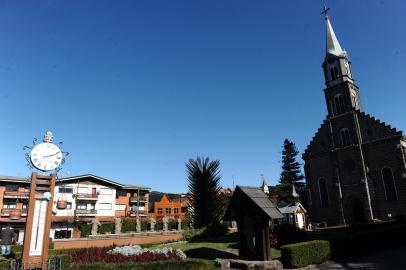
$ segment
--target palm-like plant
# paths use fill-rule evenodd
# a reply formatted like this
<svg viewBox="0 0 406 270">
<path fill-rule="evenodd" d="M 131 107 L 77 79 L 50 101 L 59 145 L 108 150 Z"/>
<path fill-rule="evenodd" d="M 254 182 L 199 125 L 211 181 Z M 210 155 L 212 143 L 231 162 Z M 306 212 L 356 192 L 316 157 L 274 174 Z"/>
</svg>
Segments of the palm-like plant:
<svg viewBox="0 0 406 270">
<path fill-rule="evenodd" d="M 224 213 L 225 203 L 224 197 L 220 192 L 220 187 L 219 183 L 221 178 L 220 171 L 220 163 L 218 160 L 210 161 L 209 158 L 204 158 L 198 157 L 195 159 L 190 159 L 186 165 L 188 177 L 189 199 L 191 210 L 189 213 L 192 224 L 194 228 L 200 228 L 210 226 L 219 223 Z"/>
</svg>

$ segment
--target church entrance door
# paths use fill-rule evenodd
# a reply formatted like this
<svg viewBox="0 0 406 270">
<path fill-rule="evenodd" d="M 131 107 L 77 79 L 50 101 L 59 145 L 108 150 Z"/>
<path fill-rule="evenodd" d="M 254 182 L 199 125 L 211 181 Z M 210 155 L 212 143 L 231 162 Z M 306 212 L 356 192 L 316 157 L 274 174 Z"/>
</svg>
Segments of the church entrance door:
<svg viewBox="0 0 406 270">
<path fill-rule="evenodd" d="M 352 223 L 355 224 L 361 224 L 366 223 L 367 220 L 366 217 L 364 209 L 364 206 L 362 202 L 359 198 L 354 198 L 352 201 Z"/>
</svg>

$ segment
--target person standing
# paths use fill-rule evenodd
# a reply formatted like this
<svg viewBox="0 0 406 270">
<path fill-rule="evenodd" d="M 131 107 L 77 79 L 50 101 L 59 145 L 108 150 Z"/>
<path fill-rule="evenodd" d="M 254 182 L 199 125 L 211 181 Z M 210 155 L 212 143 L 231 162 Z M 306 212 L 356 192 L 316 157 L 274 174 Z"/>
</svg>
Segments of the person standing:
<svg viewBox="0 0 406 270">
<path fill-rule="evenodd" d="M 12 244 L 14 239 L 16 236 L 16 234 L 9 224 L 7 224 L 7 226 L 1 230 L 0 234 L 1 242 L 1 251 L 2 255 L 9 255 L 11 252 L 11 244 Z"/>
</svg>

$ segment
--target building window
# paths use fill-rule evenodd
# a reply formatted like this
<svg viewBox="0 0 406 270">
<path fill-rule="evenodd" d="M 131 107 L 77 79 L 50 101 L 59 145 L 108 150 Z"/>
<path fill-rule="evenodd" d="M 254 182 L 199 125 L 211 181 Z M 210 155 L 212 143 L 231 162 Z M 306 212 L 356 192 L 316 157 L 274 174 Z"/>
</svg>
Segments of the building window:
<svg viewBox="0 0 406 270">
<path fill-rule="evenodd" d="M 337 115 L 344 113 L 344 106 L 343 95 L 341 94 L 337 94 L 339 95 L 334 96 L 333 104 L 334 114 Z"/>
<path fill-rule="evenodd" d="M 181 209 L 181 213 L 187 213 L 188 208 L 186 207 L 182 207 Z"/>
<path fill-rule="evenodd" d="M 3 208 L 6 209 L 16 209 L 16 203 L 10 202 L 6 202 L 8 203 L 4 203 Z"/>
<path fill-rule="evenodd" d="M 157 212 L 158 214 L 162 214 L 162 208 L 158 208 Z"/>
<path fill-rule="evenodd" d="M 77 205 L 77 209 L 82 210 L 86 210 L 87 208 L 87 203 L 82 202 L 78 202 Z"/>
<path fill-rule="evenodd" d="M 171 214 L 171 208 L 166 208 L 166 214 Z"/>
<path fill-rule="evenodd" d="M 320 178 L 318 181 L 319 191 L 320 199 L 320 203 L 321 207 L 327 207 L 328 205 L 328 193 L 326 180 L 324 178 Z"/>
<path fill-rule="evenodd" d="M 57 230 L 59 231 L 55 231 L 54 238 L 55 239 L 67 239 L 71 238 L 71 232 L 73 231 L 69 230 Z"/>
<path fill-rule="evenodd" d="M 346 128 L 340 130 L 341 143 L 343 147 L 348 146 L 351 144 L 350 135 L 349 130 Z"/>
<path fill-rule="evenodd" d="M 17 192 L 19 188 L 19 186 L 14 184 L 7 184 L 6 187 L 6 191 L 8 191 Z"/>
<path fill-rule="evenodd" d="M 117 199 L 119 197 L 126 197 L 127 195 L 127 191 L 123 190 L 118 190 L 116 191 L 116 195 Z"/>
<path fill-rule="evenodd" d="M 66 209 L 72 209 L 72 204 L 73 203 L 69 202 L 68 201 Z"/>
<path fill-rule="evenodd" d="M 179 212 L 179 208 L 174 208 L 174 214 L 178 214 Z"/>
<path fill-rule="evenodd" d="M 389 201 L 394 201 L 398 199 L 397 197 L 397 193 L 394 178 L 393 173 L 391 168 L 387 167 L 386 167 L 382 169 L 382 177 L 385 195 L 386 200 Z"/>
<path fill-rule="evenodd" d="M 73 188 L 71 187 L 59 187 L 58 189 L 59 193 L 73 193 Z"/>
<path fill-rule="evenodd" d="M 330 71 L 332 80 L 334 80 L 338 78 L 339 74 L 337 66 L 334 66 L 330 68 Z"/>
</svg>

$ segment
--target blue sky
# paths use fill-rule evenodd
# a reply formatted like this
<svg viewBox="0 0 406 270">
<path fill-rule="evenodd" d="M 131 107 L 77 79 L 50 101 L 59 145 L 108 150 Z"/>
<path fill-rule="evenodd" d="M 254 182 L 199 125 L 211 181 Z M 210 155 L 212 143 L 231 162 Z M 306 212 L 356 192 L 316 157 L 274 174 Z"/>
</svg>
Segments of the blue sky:
<svg viewBox="0 0 406 270">
<path fill-rule="evenodd" d="M 221 160 L 223 186 L 232 186 L 234 176 L 235 184 L 260 185 L 260 174 L 264 174 L 270 184 L 276 183 L 280 172 L 281 146 L 285 137 L 293 140 L 302 152 L 326 115 L 321 64 L 325 53 L 325 23 L 320 14 L 324 1 L 188 1 L 0 1 L 0 110 L 2 129 L 0 136 L 0 174 L 27 176 L 31 173 L 25 165 L 23 146 L 31 143 L 33 137 L 41 137 L 46 130 L 52 130 L 57 141 L 64 140 L 64 150 L 71 152 L 61 174 L 68 175 L 91 173 L 121 182 L 149 186 L 155 190 L 184 193 L 187 189 L 185 166 L 187 159 L 202 155 Z M 328 1 L 333 26 L 340 41 L 352 60 L 355 79 L 360 88 L 364 110 L 400 129 L 406 130 L 406 90 L 406 34 L 406 1 Z"/>
</svg>

